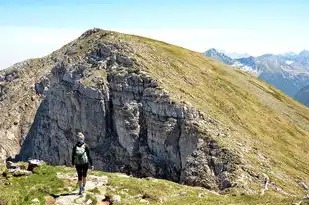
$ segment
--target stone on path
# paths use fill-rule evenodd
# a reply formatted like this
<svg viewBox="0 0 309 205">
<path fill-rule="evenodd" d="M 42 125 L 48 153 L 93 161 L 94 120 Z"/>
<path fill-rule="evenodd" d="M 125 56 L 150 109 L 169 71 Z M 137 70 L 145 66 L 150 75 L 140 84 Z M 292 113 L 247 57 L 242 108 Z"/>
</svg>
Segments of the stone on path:
<svg viewBox="0 0 309 205">
<path fill-rule="evenodd" d="M 33 173 L 30 171 L 24 170 L 17 168 L 19 169 L 8 169 L 7 171 L 12 174 L 12 175 L 16 177 L 29 175 Z"/>
<path fill-rule="evenodd" d="M 40 203 L 39 199 L 36 198 L 31 201 L 33 205 L 34 204 L 40 204 Z"/>
<path fill-rule="evenodd" d="M 20 167 L 20 165 L 16 163 L 10 162 L 12 161 L 7 161 L 6 164 L 7 169 L 16 169 Z"/>
<path fill-rule="evenodd" d="M 117 195 L 112 195 L 111 200 L 111 202 L 121 202 L 121 196 Z"/>
<path fill-rule="evenodd" d="M 31 159 L 33 160 L 29 160 L 28 163 L 29 163 L 28 167 L 28 171 L 33 171 L 34 168 L 42 166 L 44 163 L 44 161 L 35 159 Z"/>
<path fill-rule="evenodd" d="M 54 205 L 56 203 L 56 199 L 51 196 L 46 196 L 45 199 L 45 205 Z"/>
</svg>

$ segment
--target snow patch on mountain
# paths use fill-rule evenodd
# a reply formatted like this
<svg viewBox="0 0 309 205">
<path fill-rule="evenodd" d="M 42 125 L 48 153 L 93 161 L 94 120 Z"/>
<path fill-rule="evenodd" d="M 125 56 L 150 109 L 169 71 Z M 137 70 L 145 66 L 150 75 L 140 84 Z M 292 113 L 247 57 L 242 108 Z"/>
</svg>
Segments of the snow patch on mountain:
<svg viewBox="0 0 309 205">
<path fill-rule="evenodd" d="M 254 75 L 258 75 L 259 73 L 259 72 L 250 66 L 246 65 L 243 64 L 238 61 L 235 61 L 233 65 L 232 63 L 232 66 L 237 68 L 241 70 L 249 73 Z"/>
<path fill-rule="evenodd" d="M 286 60 L 285 63 L 288 65 L 290 65 L 294 63 L 295 61 L 290 60 Z"/>
</svg>

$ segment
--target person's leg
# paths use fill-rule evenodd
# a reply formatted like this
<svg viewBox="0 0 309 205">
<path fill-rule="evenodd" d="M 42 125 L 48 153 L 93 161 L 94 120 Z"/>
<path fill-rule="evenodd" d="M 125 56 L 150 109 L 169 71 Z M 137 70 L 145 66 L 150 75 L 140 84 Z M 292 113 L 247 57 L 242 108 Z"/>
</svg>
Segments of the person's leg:
<svg viewBox="0 0 309 205">
<path fill-rule="evenodd" d="M 81 166 L 80 165 L 76 165 L 76 168 L 78 176 L 78 182 L 79 190 L 79 194 L 81 194 L 82 190 L 82 184 L 83 170 Z"/>
<path fill-rule="evenodd" d="M 82 191 L 82 180 L 78 180 L 79 192 L 80 194 Z"/>
<path fill-rule="evenodd" d="M 82 177 L 83 183 L 83 190 L 85 190 L 86 183 L 86 179 L 88 170 L 88 164 L 85 164 L 83 167 L 83 179 Z"/>
<path fill-rule="evenodd" d="M 83 182 L 82 180 L 83 184 L 83 190 L 85 190 L 86 182 L 86 177 L 83 177 Z"/>
</svg>

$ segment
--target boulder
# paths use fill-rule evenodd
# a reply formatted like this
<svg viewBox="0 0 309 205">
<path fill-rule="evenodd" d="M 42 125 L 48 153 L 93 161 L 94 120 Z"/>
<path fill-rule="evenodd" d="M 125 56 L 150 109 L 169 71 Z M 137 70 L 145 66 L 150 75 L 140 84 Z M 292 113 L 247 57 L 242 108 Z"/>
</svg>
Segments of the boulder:
<svg viewBox="0 0 309 205">
<path fill-rule="evenodd" d="M 1 84 L 0 85 L 0 96 L 1 98 L 0 99 L 4 100 L 2 99 L 4 99 L 8 89 L 7 88 L 5 85 Z"/>
<path fill-rule="evenodd" d="M 31 171 L 23 170 L 18 168 L 16 169 L 8 169 L 7 171 L 13 175 L 13 176 L 17 177 L 22 176 L 26 176 L 32 174 L 32 173 Z"/>
<path fill-rule="evenodd" d="M 50 196 L 46 196 L 44 197 L 45 201 L 45 204 L 48 205 L 52 205 L 56 203 L 56 199 L 54 197 Z"/>
<path fill-rule="evenodd" d="M 111 199 L 109 200 L 113 203 L 118 202 L 121 202 L 121 196 L 117 195 L 112 195 Z"/>
<path fill-rule="evenodd" d="M 34 199 L 30 202 L 37 204 L 41 203 L 40 202 L 39 199 L 36 198 Z"/>
<path fill-rule="evenodd" d="M 17 70 L 12 70 L 10 71 L 5 74 L 5 80 L 8 82 L 10 82 L 20 77 L 19 76 L 19 75 Z"/>
<path fill-rule="evenodd" d="M 36 83 L 34 87 L 35 90 L 38 95 L 42 95 L 47 92 L 48 89 L 50 85 L 49 79 L 44 77 L 45 78 L 42 78 L 40 82 Z"/>
<path fill-rule="evenodd" d="M 116 57 L 117 63 L 120 63 L 118 64 L 122 65 L 126 67 L 130 67 L 133 66 L 133 61 L 128 57 L 124 55 L 120 54 L 119 53 Z"/>
<path fill-rule="evenodd" d="M 34 168 L 42 166 L 44 163 L 44 161 L 35 159 L 31 159 L 33 160 L 29 160 L 28 163 L 29 163 L 28 167 L 28 171 L 32 171 L 31 172 L 35 169 Z"/>
<path fill-rule="evenodd" d="M 19 163 L 15 163 L 11 161 L 7 161 L 6 164 L 7 169 L 25 169 L 23 170 L 27 169 L 27 164 L 23 163 L 25 164 Z"/>
<path fill-rule="evenodd" d="M 110 48 L 106 45 L 102 45 L 102 46 L 99 50 L 99 56 L 104 57 L 104 58 L 109 57 L 112 53 L 111 48 Z"/>
<path fill-rule="evenodd" d="M 7 161 L 6 164 L 7 169 L 16 169 L 20 167 L 20 165 L 16 163 L 14 163 L 11 161 Z"/>
</svg>

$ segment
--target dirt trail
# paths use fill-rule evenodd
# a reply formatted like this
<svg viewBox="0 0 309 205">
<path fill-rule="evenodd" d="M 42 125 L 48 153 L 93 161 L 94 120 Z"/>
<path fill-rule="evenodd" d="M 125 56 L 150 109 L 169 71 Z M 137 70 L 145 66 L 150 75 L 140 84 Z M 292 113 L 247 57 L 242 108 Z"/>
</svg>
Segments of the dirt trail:
<svg viewBox="0 0 309 205">
<path fill-rule="evenodd" d="M 107 201 L 103 201 L 106 199 L 105 193 L 106 195 L 106 186 L 108 182 L 108 177 L 106 176 L 100 176 L 88 175 L 87 180 L 86 188 L 85 192 L 81 195 L 78 195 L 78 190 L 74 191 L 72 187 L 68 187 L 69 191 L 72 190 L 72 192 L 70 193 L 65 193 L 53 196 L 57 199 L 56 200 L 55 204 L 58 205 L 76 205 L 93 204 L 93 199 L 94 199 L 98 202 L 95 204 L 102 205 L 107 205 L 111 203 Z M 77 177 L 77 176 L 73 175 L 57 173 L 57 177 L 61 179 L 66 179 L 72 181 L 76 181 Z M 96 192 L 91 192 L 92 189 L 93 191 L 96 187 Z M 88 199 L 86 198 L 87 196 L 88 194 Z M 91 196 L 90 200 L 89 196 Z"/>
</svg>

